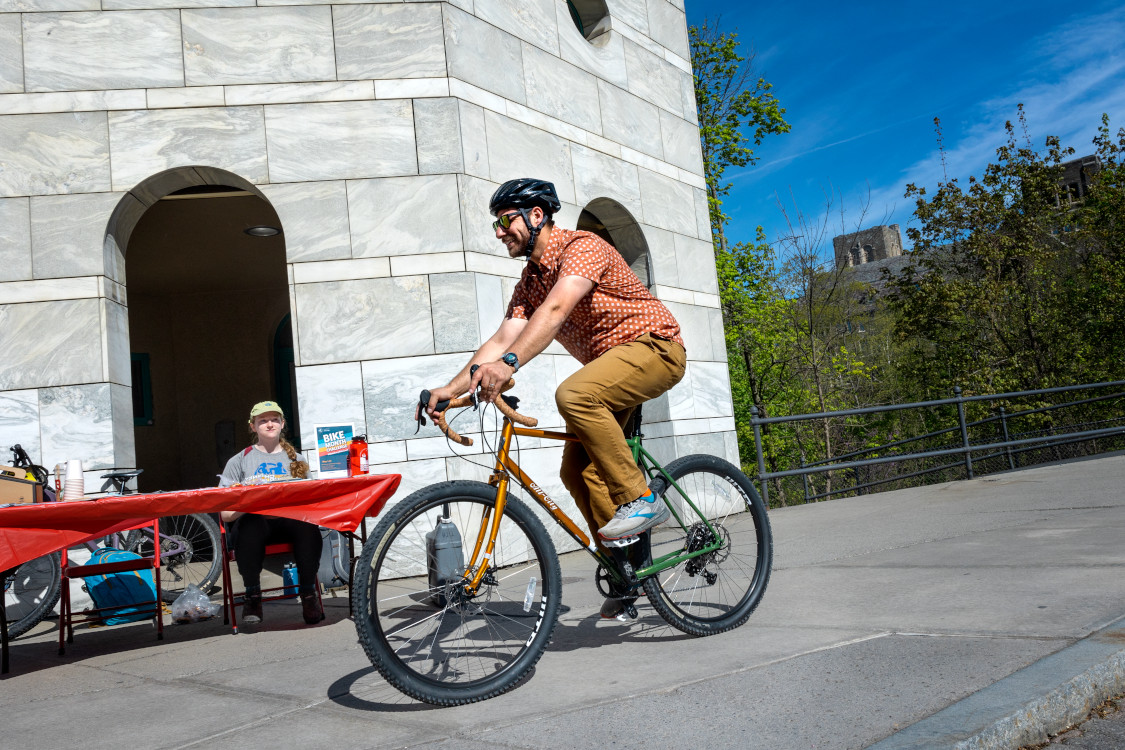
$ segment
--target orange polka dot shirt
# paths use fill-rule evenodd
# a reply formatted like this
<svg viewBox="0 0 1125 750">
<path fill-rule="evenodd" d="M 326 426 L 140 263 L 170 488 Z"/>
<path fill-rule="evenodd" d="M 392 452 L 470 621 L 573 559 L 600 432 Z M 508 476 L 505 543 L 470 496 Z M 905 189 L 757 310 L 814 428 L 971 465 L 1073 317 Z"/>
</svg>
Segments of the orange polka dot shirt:
<svg viewBox="0 0 1125 750">
<path fill-rule="evenodd" d="M 652 295 L 614 247 L 593 233 L 567 230 L 554 226 L 551 231 L 548 245 L 537 264 L 529 261 L 516 287 L 506 313 L 506 318 L 529 319 L 546 298 L 558 279 L 567 276 L 579 276 L 595 282 L 595 288 L 578 303 L 555 337 L 581 364 L 587 364 L 615 346 L 633 341 L 646 333 L 684 344 L 678 323 L 666 307 Z"/>
</svg>

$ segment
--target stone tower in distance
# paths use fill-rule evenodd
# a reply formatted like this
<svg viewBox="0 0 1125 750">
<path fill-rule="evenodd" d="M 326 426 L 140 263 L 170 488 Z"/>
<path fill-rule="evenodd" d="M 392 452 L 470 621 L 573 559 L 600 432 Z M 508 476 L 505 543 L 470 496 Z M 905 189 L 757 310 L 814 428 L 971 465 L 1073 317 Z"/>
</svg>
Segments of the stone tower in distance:
<svg viewBox="0 0 1125 750">
<path fill-rule="evenodd" d="M 903 252 L 899 224 L 873 226 L 867 229 L 834 237 L 833 244 L 836 268 L 852 267 L 875 261 L 901 256 Z"/>
</svg>

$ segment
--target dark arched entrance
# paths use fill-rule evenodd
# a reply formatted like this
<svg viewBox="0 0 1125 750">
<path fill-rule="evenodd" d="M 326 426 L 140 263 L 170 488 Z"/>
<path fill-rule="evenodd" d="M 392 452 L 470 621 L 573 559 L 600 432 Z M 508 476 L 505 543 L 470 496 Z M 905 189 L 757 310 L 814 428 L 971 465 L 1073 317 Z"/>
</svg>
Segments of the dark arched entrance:
<svg viewBox="0 0 1125 750">
<path fill-rule="evenodd" d="M 655 281 L 652 277 L 648 245 L 640 226 L 629 211 L 617 201 L 605 197 L 592 200 L 581 212 L 576 228 L 595 233 L 614 246 L 645 285 L 651 288 Z"/>
<path fill-rule="evenodd" d="M 204 167 L 184 167 L 163 172 L 141 183 L 124 197 L 113 215 L 107 237 L 107 252 L 117 252 L 119 266 L 125 269 L 128 312 L 128 349 L 132 359 L 137 467 L 145 469 L 138 486 L 147 491 L 213 486 L 226 459 L 248 442 L 246 419 L 250 405 L 260 400 L 280 398 L 277 361 L 293 344 L 278 337 L 289 330 L 290 303 L 284 239 L 276 212 L 258 189 L 234 173 Z"/>
</svg>

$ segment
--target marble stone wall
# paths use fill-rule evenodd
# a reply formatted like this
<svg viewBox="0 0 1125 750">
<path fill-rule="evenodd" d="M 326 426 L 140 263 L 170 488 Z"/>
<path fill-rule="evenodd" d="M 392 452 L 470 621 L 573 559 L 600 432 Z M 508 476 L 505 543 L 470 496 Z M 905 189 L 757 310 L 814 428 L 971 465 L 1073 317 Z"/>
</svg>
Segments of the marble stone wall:
<svg viewBox="0 0 1125 750">
<path fill-rule="evenodd" d="M 481 447 L 454 450 L 430 428 L 415 435 L 411 406 L 421 388 L 443 383 L 499 324 L 522 263 L 508 258 L 491 231 L 486 200 L 501 181 L 530 174 L 553 180 L 565 205 L 557 222 L 571 228 L 592 201 L 612 198 L 636 221 L 619 230 L 636 252 L 647 251 L 654 290 L 683 326 L 690 366 L 682 383 L 649 406 L 647 434 L 658 456 L 701 450 L 737 459 L 682 0 L 609 0 L 609 30 L 590 43 L 573 26 L 564 0 L 465 0 L 411 3 L 242 0 L 0 0 L 0 347 L 0 439 L 23 443 L 38 461 L 84 456 L 94 465 L 128 466 L 135 460 L 129 404 L 128 283 L 120 254 L 129 232 L 107 225 L 118 201 L 131 201 L 133 222 L 143 209 L 131 195 L 159 189 L 147 180 L 164 170 L 203 166 L 226 170 L 259 187 L 276 210 L 286 236 L 301 421 L 307 446 L 315 423 L 345 419 L 368 433 L 375 470 L 402 471 L 405 489 L 458 476 L 481 476 Z M 578 364 L 555 344 L 520 373 L 522 406 L 549 427 L 563 426 L 553 404 L 553 390 Z M 520 447 L 539 482 L 566 503 L 556 475 L 558 447 L 528 442 Z M 468 435 L 492 429 L 468 412 L 457 426 Z"/>
</svg>

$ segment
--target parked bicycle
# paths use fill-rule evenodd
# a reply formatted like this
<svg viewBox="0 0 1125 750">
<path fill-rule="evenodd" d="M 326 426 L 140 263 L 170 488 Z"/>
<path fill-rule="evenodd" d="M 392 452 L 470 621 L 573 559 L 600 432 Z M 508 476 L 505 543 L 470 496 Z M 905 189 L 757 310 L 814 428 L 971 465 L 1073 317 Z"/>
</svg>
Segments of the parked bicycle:
<svg viewBox="0 0 1125 750">
<path fill-rule="evenodd" d="M 643 590 L 653 608 L 673 627 L 695 636 L 718 634 L 743 625 L 761 601 L 772 567 L 772 538 L 766 509 L 749 479 L 732 464 L 710 455 L 688 455 L 661 466 L 642 445 L 639 408 L 627 441 L 653 492 L 671 508 L 672 520 L 608 551 L 600 549 L 518 464 L 518 437 L 574 442 L 577 435 L 534 429 L 538 421 L 517 413 L 518 399 L 505 395 L 494 403 L 504 417 L 489 483 L 461 480 L 437 483 L 411 494 L 382 517 L 357 562 L 352 596 L 359 639 L 371 661 L 389 683 L 407 695 L 425 702 L 450 706 L 483 700 L 508 691 L 527 675 L 547 647 L 558 616 L 561 597 L 561 571 L 555 548 L 540 520 L 525 503 L 508 493 L 514 479 L 597 562 L 596 583 L 603 596 L 621 598 L 629 617 L 638 617 L 634 603 Z M 477 404 L 472 396 L 438 404 L 436 424 L 452 441 L 472 445 L 448 426 L 444 411 Z M 424 391 L 421 396 L 423 411 L 431 395 Z"/>
<path fill-rule="evenodd" d="M 187 585 L 194 584 L 206 592 L 211 591 L 221 574 L 221 545 L 218 525 L 208 514 L 160 517 L 161 571 L 162 601 L 173 602 Z M 59 600 L 61 589 L 61 552 L 55 552 L 22 564 L 9 573 L 3 582 L 4 603 L 10 638 L 18 638 L 51 614 Z M 99 547 L 113 547 L 132 551 L 143 556 L 153 556 L 153 533 L 151 528 L 123 532 L 83 544 L 91 553 Z M 45 468 L 34 464 L 24 449 L 18 444 L 10 448 L 14 466 L 30 471 L 37 480 L 45 484 L 44 495 L 47 502 L 56 502 L 56 492 L 47 483 L 49 475 Z M 144 470 L 115 471 L 102 475 L 116 495 L 130 494 L 127 484 Z"/>
</svg>

